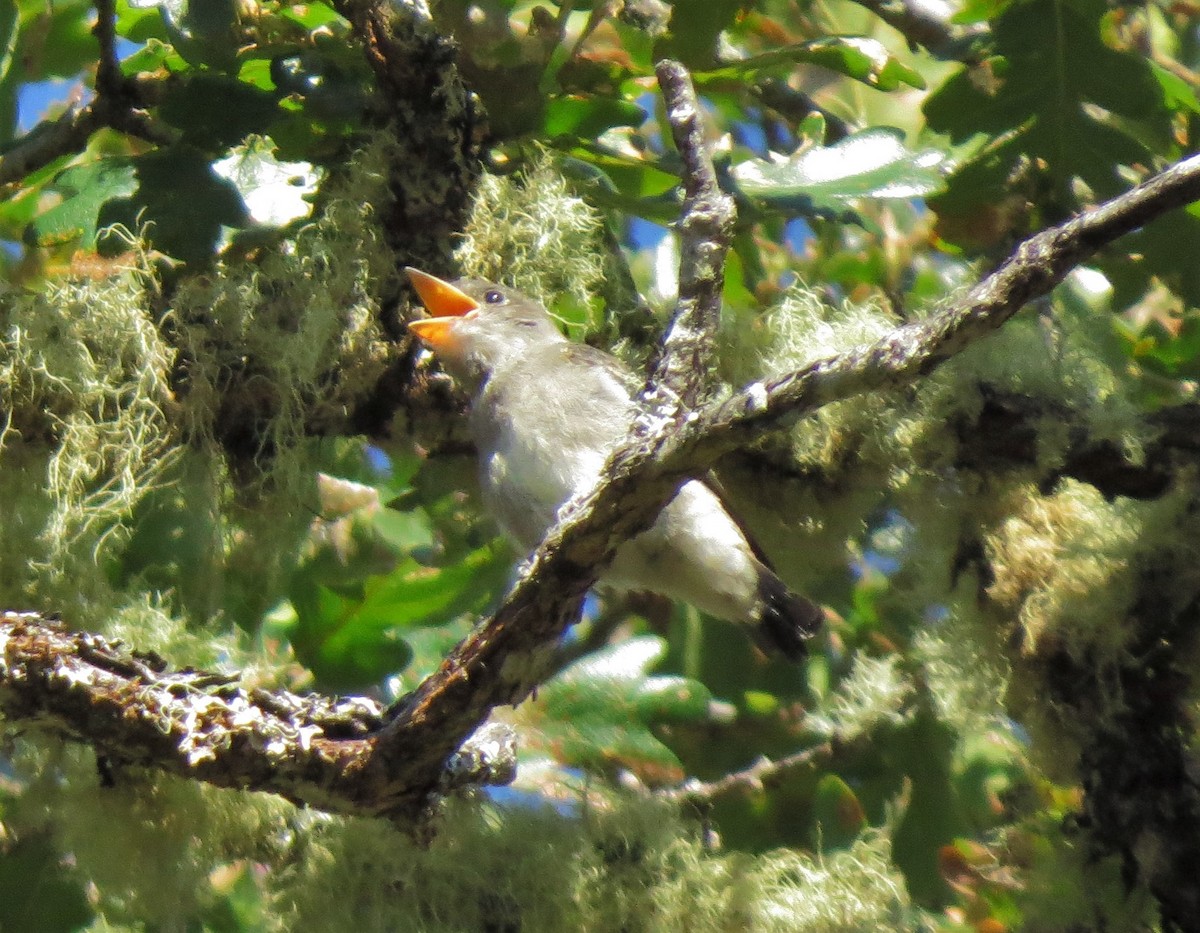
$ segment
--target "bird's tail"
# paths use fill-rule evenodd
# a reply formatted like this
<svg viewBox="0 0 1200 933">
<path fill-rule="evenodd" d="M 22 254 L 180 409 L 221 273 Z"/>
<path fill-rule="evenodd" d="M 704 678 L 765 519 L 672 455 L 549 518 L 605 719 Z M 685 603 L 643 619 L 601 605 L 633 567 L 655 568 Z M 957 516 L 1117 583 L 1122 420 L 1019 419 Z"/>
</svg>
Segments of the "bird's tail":
<svg viewBox="0 0 1200 933">
<path fill-rule="evenodd" d="M 792 661 L 800 661 L 807 655 L 806 642 L 818 632 L 825 618 L 824 611 L 815 603 L 790 591 L 781 579 L 764 565 L 760 570 L 758 586 L 758 610 L 754 631 L 756 640 L 764 650 L 781 654 Z"/>
</svg>

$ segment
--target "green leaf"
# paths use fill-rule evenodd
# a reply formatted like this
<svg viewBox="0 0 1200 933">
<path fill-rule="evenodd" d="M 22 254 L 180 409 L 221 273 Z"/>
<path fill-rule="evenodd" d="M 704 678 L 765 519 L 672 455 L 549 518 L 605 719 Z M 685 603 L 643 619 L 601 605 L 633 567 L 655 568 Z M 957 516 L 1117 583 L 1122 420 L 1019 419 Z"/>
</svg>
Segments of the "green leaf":
<svg viewBox="0 0 1200 933">
<path fill-rule="evenodd" d="M 634 215 L 666 224 L 674 222 L 678 218 L 679 202 L 676 191 L 679 181 L 678 177 L 657 167 L 655 163 L 609 152 L 601 147 L 578 146 L 570 150 L 572 157 L 562 159 L 561 167 L 568 176 L 585 186 L 587 195 L 602 205 L 625 211 Z"/>
<path fill-rule="evenodd" d="M 646 120 L 646 113 L 641 107 L 628 101 L 594 95 L 590 96 L 572 96 L 555 98 L 548 103 L 544 117 L 543 132 L 550 138 L 566 135 L 572 135 L 585 138 L 598 136 L 609 129 L 618 126 L 638 126 Z"/>
<path fill-rule="evenodd" d="M 1169 329 L 1157 320 L 1150 321 L 1137 336 L 1130 346 L 1132 358 L 1151 371 L 1170 378 L 1185 379 L 1200 379 L 1200 313 L 1192 312 L 1183 317 L 1175 328 Z"/>
<path fill-rule="evenodd" d="M 23 80 L 38 81 L 53 77 L 73 78 L 95 61 L 98 55 L 98 44 L 92 33 L 92 4 L 87 0 L 57 0 L 53 4 L 38 1 L 20 3 L 22 16 L 19 57 L 23 65 Z"/>
<path fill-rule="evenodd" d="M 1193 261 L 1200 252 L 1200 209 L 1194 205 L 1168 213 L 1121 239 L 1121 250 L 1100 254 L 1097 264 L 1114 287 L 1114 306 L 1126 307 L 1139 299 L 1154 282 L 1162 282 L 1189 306 L 1200 306 L 1200 264 Z"/>
<path fill-rule="evenodd" d="M 1172 110 L 1188 110 L 1194 113 L 1200 113 L 1200 102 L 1193 87 L 1181 77 L 1156 63 L 1150 62 L 1152 72 L 1162 88 L 1165 105 Z"/>
<path fill-rule="evenodd" d="M 106 246 L 100 231 L 116 223 L 132 231 L 141 232 L 158 250 L 187 262 L 200 262 L 212 257 L 226 227 L 240 227 L 246 223 L 246 211 L 236 187 L 214 173 L 211 164 L 203 155 L 184 145 L 132 157 L 118 156 L 69 168 L 55 179 L 52 188 L 64 195 L 63 201 L 35 218 L 26 231 L 26 240 L 38 246 L 51 246 L 80 238 L 85 246 Z M 114 249 L 123 249 L 126 243 L 118 238 L 113 241 Z"/>
<path fill-rule="evenodd" d="M 389 624 L 374 624 L 357 616 L 361 600 L 344 596 L 325 586 L 316 586 L 303 596 L 293 587 L 292 602 L 298 618 L 290 633 L 290 640 L 299 661 L 310 669 L 324 687 L 342 690 L 363 689 L 390 674 L 403 670 L 412 659 L 412 650 L 399 632 Z"/>
<path fill-rule="evenodd" d="M 409 557 L 391 574 L 369 577 L 360 584 L 332 588 L 322 582 L 318 567 L 310 565 L 298 570 L 290 594 L 297 619 L 289 637 L 298 657 L 323 683 L 343 689 L 361 688 L 407 666 L 412 652 L 404 639 L 405 629 L 440 625 L 464 613 L 482 610 L 497 599 L 508 579 L 510 562 L 506 549 L 491 545 L 476 550 L 460 563 L 442 568 L 424 565 Z"/>
<path fill-rule="evenodd" d="M 132 0 L 128 4 L 135 9 L 158 9 L 173 45 L 189 63 L 199 66 L 205 65 L 223 69 L 235 66 L 237 58 L 236 43 L 231 41 L 236 34 L 237 12 L 235 0 Z"/>
<path fill-rule="evenodd" d="M 693 71 L 714 66 L 720 34 L 732 25 L 745 6 L 743 0 L 674 0 L 670 23 L 670 33 L 662 44 L 661 55 L 679 59 Z"/>
<path fill-rule="evenodd" d="M 164 69 L 170 72 L 178 72 L 186 69 L 187 63 L 170 44 L 156 38 L 149 38 L 142 47 L 121 61 L 122 73 L 127 76 L 133 76 L 146 72 L 153 72 Z"/>
<path fill-rule="evenodd" d="M 166 96 L 159 109 L 160 118 L 180 130 L 185 141 L 202 149 L 219 150 L 238 143 L 251 133 L 264 133 L 272 121 L 280 115 L 275 95 L 228 76 L 201 72 L 183 80 L 169 84 Z"/>
<path fill-rule="evenodd" d="M 310 33 L 323 27 L 337 27 L 337 32 L 342 32 L 348 29 L 348 22 L 328 4 L 319 1 L 288 5 L 280 11 L 280 16 L 304 29 Z"/>
<path fill-rule="evenodd" d="M 46 836 L 31 834 L 5 846 L 0 852 L 0 930 L 36 931 L 40 933 L 67 933 L 79 929 L 93 920 L 93 912 L 88 903 L 82 881 L 71 872 L 63 855 L 55 850 Z"/>
<path fill-rule="evenodd" d="M 362 601 L 357 610 L 359 622 L 406 627 L 440 624 L 462 613 L 480 610 L 497 598 L 509 575 L 511 562 L 507 549 L 497 542 L 478 549 L 463 560 L 447 567 L 431 567 L 410 559 L 390 575 L 367 583 Z"/>
<path fill-rule="evenodd" d="M 1101 37 L 1102 20 L 1109 8 L 1102 0 L 1032 0 L 1011 6 L 993 22 L 996 55 L 970 68 L 961 69 L 928 97 L 923 107 L 930 129 L 948 134 L 955 143 L 964 143 L 983 134 L 994 141 L 956 169 L 945 195 L 931 203 L 939 215 L 939 232 L 949 241 L 968 246 L 987 246 L 1012 234 L 1004 222 L 1004 204 L 1029 197 L 1013 187 L 1014 168 L 1024 165 L 1029 184 L 1051 193 L 1039 198 L 1067 210 L 1079 200 L 1073 191 L 1080 180 L 1100 199 L 1115 195 L 1126 186 L 1115 167 L 1154 163 L 1156 156 L 1173 157 L 1176 150 L 1168 93 L 1178 99 L 1178 85 L 1163 82 L 1145 55 L 1111 48 Z"/>
<path fill-rule="evenodd" d="M 26 239 L 39 246 L 50 246 L 69 242 L 81 238 L 84 246 L 93 246 L 96 241 L 100 213 L 111 200 L 131 197 L 138 189 L 137 171 L 133 160 L 125 157 L 114 157 L 69 168 L 60 174 L 50 187 L 63 195 L 61 203 L 43 213 L 31 223 L 26 234 Z"/>
<path fill-rule="evenodd" d="M 15 53 L 17 49 L 19 36 L 19 24 L 16 0 L 0 0 L 0 147 L 7 145 L 13 138 L 16 126 L 17 110 L 17 94 L 21 81 L 19 71 L 13 68 Z"/>
<path fill-rule="evenodd" d="M 666 654 L 666 642 L 659 637 L 638 637 L 582 658 L 540 688 L 531 715 L 537 716 L 541 736 L 562 763 L 598 767 L 620 766 L 650 778 L 677 779 L 681 772 L 678 758 L 650 729 L 656 724 L 707 721 L 710 716 L 712 694 L 700 682 L 679 676 L 653 676 L 648 673 Z"/>
<path fill-rule="evenodd" d="M 868 825 L 865 811 L 854 791 L 838 775 L 826 774 L 818 782 L 812 803 L 814 820 L 813 841 L 814 846 L 825 852 L 846 848 L 853 844 Z"/>
<path fill-rule="evenodd" d="M 433 532 L 429 516 L 423 510 L 417 509 L 406 511 L 390 508 L 384 508 L 374 517 L 374 526 L 380 537 L 401 552 L 408 552 L 416 549 L 429 548 L 433 543 Z"/>
<path fill-rule="evenodd" d="M 799 209 L 803 213 L 823 212 L 838 215 L 844 212 L 848 200 L 859 198 L 910 198 L 929 195 L 941 190 L 944 156 L 936 150 L 928 149 L 912 152 L 905 147 L 900 133 L 886 128 L 874 128 L 853 134 L 829 147 L 814 147 L 800 151 L 789 158 L 776 157 L 771 160 L 750 160 L 733 167 L 731 174 L 744 193 L 778 207 Z"/>
<path fill-rule="evenodd" d="M 725 66 L 693 75 L 697 84 L 701 88 L 707 83 L 745 77 L 765 71 L 782 70 L 801 63 L 821 66 L 883 91 L 892 91 L 903 85 L 924 90 L 925 83 L 921 75 L 898 60 L 878 40 L 857 36 L 829 36 L 819 39 L 798 43 L 747 58 Z"/>
</svg>

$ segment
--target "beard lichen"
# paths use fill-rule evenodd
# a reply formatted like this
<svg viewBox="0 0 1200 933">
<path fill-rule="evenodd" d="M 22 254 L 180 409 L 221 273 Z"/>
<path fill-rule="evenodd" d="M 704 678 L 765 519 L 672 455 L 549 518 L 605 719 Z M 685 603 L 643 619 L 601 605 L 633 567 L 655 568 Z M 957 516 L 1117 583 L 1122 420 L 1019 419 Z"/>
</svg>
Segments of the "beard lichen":
<svg viewBox="0 0 1200 933">
<path fill-rule="evenodd" d="M 912 919 L 903 880 L 892 863 L 888 838 L 871 832 L 844 850 L 822 856 L 779 850 L 759 857 L 708 850 L 696 828 L 672 805 L 646 798 L 624 797 L 571 818 L 548 807 L 504 811 L 485 803 L 455 802 L 440 817 L 436 834 L 423 850 L 381 821 L 331 820 L 311 829 L 304 856 L 283 872 L 271 901 L 282 929 L 447 931 L 500 927 L 536 931 L 571 930 L 717 931 L 735 929 L 774 931 L 824 931 L 910 928 Z M 323 892 L 342 892 L 336 902 Z"/>
<path fill-rule="evenodd" d="M 146 491 L 155 487 L 172 460 L 178 440 L 172 421 L 174 402 L 169 375 L 176 356 L 148 315 L 145 298 L 147 270 L 132 270 L 102 282 L 51 283 L 42 293 L 9 294 L 0 315 L 0 409 L 6 416 L 0 435 L 0 462 L 17 446 L 38 445 L 51 438 L 44 482 L 52 507 L 40 534 L 48 549 L 40 567 L 51 574 L 63 568 L 68 552 L 99 551 L 108 537 L 119 532 L 121 520 Z"/>
<path fill-rule="evenodd" d="M 343 425 L 350 406 L 373 386 L 396 350 L 380 331 L 376 298 L 382 276 L 394 275 L 394 258 L 381 239 L 372 208 L 387 196 L 382 164 L 396 143 L 383 133 L 363 148 L 352 165 L 324 186 L 321 214 L 272 248 L 219 261 L 208 272 L 184 273 L 165 284 L 142 245 L 128 235 L 130 266 L 107 279 L 56 279 L 35 290 L 0 294 L 0 469 L 15 471 L 24 482 L 0 484 L 6 535 L 20 534 L 28 549 L 20 566 L 6 567 L 5 588 L 15 602 L 34 598 L 63 611 L 89 602 L 68 595 L 92 593 L 93 609 L 110 586 L 111 563 L 129 538 L 134 510 L 150 495 L 180 481 L 179 460 L 206 460 L 207 468 L 187 467 L 222 484 L 225 492 L 210 498 L 219 512 L 244 514 L 268 493 L 284 514 L 305 513 L 321 442 L 310 437 L 322 425 Z M 259 545 L 285 552 L 296 545 L 286 534 L 265 535 Z M 45 499 L 35 530 L 29 500 Z M 229 545 L 236 536 L 216 529 L 213 540 Z"/>
<path fill-rule="evenodd" d="M 506 176 L 487 174 L 482 177 L 473 205 L 471 217 L 456 256 L 465 274 L 512 284 L 548 306 L 559 296 L 568 295 L 579 305 L 586 306 L 600 290 L 605 270 L 601 242 L 604 218 L 584 200 L 573 193 L 549 155 L 543 154 L 519 173 Z"/>
</svg>

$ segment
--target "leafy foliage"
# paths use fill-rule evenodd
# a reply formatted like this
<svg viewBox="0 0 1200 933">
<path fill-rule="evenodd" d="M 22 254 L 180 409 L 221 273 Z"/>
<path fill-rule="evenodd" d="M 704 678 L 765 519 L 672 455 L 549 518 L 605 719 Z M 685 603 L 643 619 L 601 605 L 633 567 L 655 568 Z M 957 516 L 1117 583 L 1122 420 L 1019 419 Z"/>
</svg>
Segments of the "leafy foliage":
<svg viewBox="0 0 1200 933">
<path fill-rule="evenodd" d="M 557 672 L 510 718 L 522 741 L 518 791 L 449 805 L 444 831 L 423 849 L 370 822 L 317 818 L 279 803 L 143 778 L 109 762 L 117 787 L 97 787 L 95 761 L 26 736 L 0 746 L 0 928 L 53 931 L 116 924 L 197 929 L 449 929 L 455 926 L 621 929 L 1009 929 L 1150 928 L 1171 910 L 1170 856 L 1109 839 L 1090 810 L 1108 770 L 1087 757 L 1148 735 L 1194 754 L 1194 479 L 1138 500 L 1073 472 L 1089 451 L 1136 472 L 1172 417 L 1186 417 L 1200 378 L 1200 214 L 1194 207 L 1154 222 L 1104 252 L 1041 306 L 909 391 L 836 405 L 720 465 L 721 485 L 784 577 L 831 608 L 828 630 L 801 668 L 763 657 L 734 629 L 685 609 L 599 592 L 579 627 L 551 651 Z M 398 270 L 410 260 L 394 206 L 432 189 L 440 169 L 390 128 L 391 101 L 348 2 L 121 0 L 115 14 L 118 62 L 102 63 L 96 10 L 84 0 L 0 0 L 0 155 L 18 169 L 0 204 L 5 279 L 0 312 L 0 603 L 51 609 L 180 663 L 249 671 L 258 682 L 401 697 L 501 600 L 515 560 L 483 510 L 448 385 L 404 349 Z M 1105 200 L 1198 146 L 1200 39 L 1185 7 L 1078 0 L 960 2 L 935 39 L 897 31 L 849 1 L 629 0 L 625 3 L 443 0 L 428 28 L 456 39 L 456 64 L 487 115 L 476 128 L 489 168 L 455 249 L 465 270 L 509 281 L 544 299 L 574 337 L 643 360 L 673 294 L 680 169 L 654 83 L 654 62 L 672 55 L 693 69 L 721 180 L 740 208 L 726 276 L 720 377 L 744 383 L 856 346 L 952 297 L 1025 234 Z M 121 115 L 64 144 L 62 130 L 98 94 Z M 705 823 L 655 798 L 697 780 Z M 1149 834 L 1165 809 L 1152 801 L 1110 808 Z M 1126 729 L 1135 698 L 1149 695 L 1165 719 Z M 434 64 L 413 59 L 404 75 L 415 88 Z"/>
</svg>

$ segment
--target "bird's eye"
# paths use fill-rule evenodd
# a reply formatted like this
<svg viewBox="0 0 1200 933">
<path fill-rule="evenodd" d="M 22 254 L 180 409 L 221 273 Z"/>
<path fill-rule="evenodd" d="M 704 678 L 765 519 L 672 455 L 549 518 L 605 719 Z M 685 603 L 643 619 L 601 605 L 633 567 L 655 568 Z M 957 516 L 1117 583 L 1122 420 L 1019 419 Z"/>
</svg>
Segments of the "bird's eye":
<svg viewBox="0 0 1200 933">
<path fill-rule="evenodd" d="M 484 296 L 485 302 L 491 304 L 496 304 L 501 303 L 506 299 L 502 292 L 493 289 L 486 292 Z"/>
</svg>

